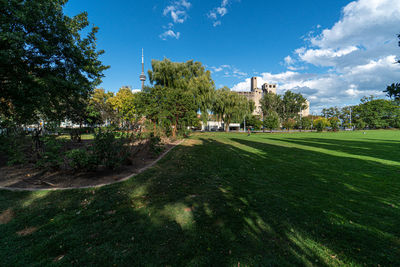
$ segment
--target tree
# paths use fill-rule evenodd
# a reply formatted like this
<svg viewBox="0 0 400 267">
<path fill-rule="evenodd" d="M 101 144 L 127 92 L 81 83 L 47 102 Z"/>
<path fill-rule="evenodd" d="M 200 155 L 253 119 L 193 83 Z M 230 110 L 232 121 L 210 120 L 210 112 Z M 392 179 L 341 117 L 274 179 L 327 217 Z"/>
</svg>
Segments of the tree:
<svg viewBox="0 0 400 267">
<path fill-rule="evenodd" d="M 265 117 L 264 116 L 263 126 L 270 130 L 272 132 L 273 129 L 275 129 L 279 127 L 279 116 L 277 112 L 275 111 L 269 111 L 271 112 L 267 113 Z"/>
<path fill-rule="evenodd" d="M 292 119 L 293 118 L 288 118 L 288 119 L 282 122 L 282 126 L 289 131 L 291 129 L 293 129 L 296 124 L 296 120 Z"/>
<path fill-rule="evenodd" d="M 96 34 L 99 28 L 95 27 L 88 31 L 86 28 L 89 24 L 86 13 L 82 13 L 70 18 L 63 13 L 63 7 L 68 0 L 27 0 L 25 1 L 1 1 L 0 32 L 0 85 L 0 115 L 20 123 L 33 123 L 40 119 L 51 120 L 60 120 L 70 116 L 72 112 L 81 106 L 82 100 L 87 99 L 94 87 L 100 83 L 104 72 L 108 67 L 102 64 L 98 57 L 105 52 L 96 50 Z M 88 32 L 86 36 L 81 36 L 81 32 Z"/>
<path fill-rule="evenodd" d="M 152 70 L 149 71 L 149 79 L 154 88 L 148 88 L 138 97 L 139 103 L 149 105 L 145 107 L 138 107 L 140 113 L 152 120 L 155 125 L 166 119 L 171 128 L 172 134 L 174 137 L 178 129 L 188 126 L 196 120 L 196 112 L 199 110 L 206 114 L 213 104 L 214 88 L 214 82 L 212 81 L 210 72 L 205 70 L 200 62 L 189 61 L 182 63 L 171 62 L 170 60 L 166 59 L 160 61 L 152 60 Z"/>
<path fill-rule="evenodd" d="M 229 87 L 223 87 L 216 91 L 215 99 L 212 111 L 218 116 L 218 118 L 224 122 L 224 127 L 226 132 L 228 132 L 230 123 L 235 120 L 240 121 L 247 115 L 251 113 L 254 109 L 254 102 L 249 100 L 244 96 L 240 95 L 235 92 L 230 91 Z"/>
<path fill-rule="evenodd" d="M 277 111 L 281 108 L 282 102 L 281 98 L 280 96 L 276 94 L 271 92 L 266 92 L 268 93 L 265 93 L 260 101 L 262 111 L 265 117 L 268 113 L 275 112 L 279 112 Z"/>
<path fill-rule="evenodd" d="M 301 111 L 307 108 L 307 103 L 305 98 L 299 93 L 294 93 L 289 90 L 287 91 L 286 91 L 282 98 L 282 101 L 281 106 L 278 112 L 283 121 L 287 121 L 289 118 L 292 119 L 296 118 Z"/>
<path fill-rule="evenodd" d="M 115 95 L 111 92 L 106 93 L 104 89 L 94 89 L 88 102 L 87 109 L 87 119 L 88 123 L 92 125 L 99 124 L 103 124 L 108 121 L 108 122 L 115 121 L 116 117 L 115 113 L 111 104 L 108 100 Z"/>
<path fill-rule="evenodd" d="M 322 117 L 315 119 L 313 122 L 314 127 L 316 128 L 318 132 L 322 132 L 325 128 L 330 126 L 330 124 L 328 120 L 329 119 L 323 118 L 325 117 Z"/>
<path fill-rule="evenodd" d="M 386 92 L 388 97 L 391 98 L 393 97 L 396 100 L 400 100 L 400 83 L 393 83 L 389 86 L 387 86 L 386 90 L 383 91 Z"/>
<path fill-rule="evenodd" d="M 302 129 L 311 129 L 312 122 L 312 118 L 308 116 L 306 117 L 302 117 L 301 120 L 301 125 Z"/>
<path fill-rule="evenodd" d="M 251 114 L 249 114 L 245 116 L 246 127 L 250 128 L 254 128 L 256 130 L 260 130 L 263 124 L 264 123 L 260 120 L 259 116 Z M 241 125 L 242 128 L 244 128 L 244 122 L 242 122 Z"/>
<path fill-rule="evenodd" d="M 339 129 L 340 120 L 336 117 L 332 117 L 328 119 L 329 121 L 329 123 L 333 131 L 338 131 Z"/>
<path fill-rule="evenodd" d="M 129 128 L 133 125 L 134 121 L 138 119 L 137 113 L 135 107 L 135 96 L 133 92 L 132 92 L 130 88 L 122 87 L 116 94 L 116 95 L 108 99 L 107 101 L 115 111 L 119 119 L 123 124 Z"/>
<path fill-rule="evenodd" d="M 388 100 L 382 99 L 376 99 L 372 96 L 370 97 L 363 97 L 360 104 L 354 107 L 354 122 L 356 123 L 361 120 L 370 128 L 385 128 L 391 126 L 391 122 L 392 118 L 398 114 L 399 110 L 393 102 Z"/>
<path fill-rule="evenodd" d="M 322 109 L 322 114 L 324 117 L 330 119 L 328 118 L 339 117 L 340 115 L 340 111 L 338 107 L 329 107 L 331 108 L 326 108 Z"/>
</svg>

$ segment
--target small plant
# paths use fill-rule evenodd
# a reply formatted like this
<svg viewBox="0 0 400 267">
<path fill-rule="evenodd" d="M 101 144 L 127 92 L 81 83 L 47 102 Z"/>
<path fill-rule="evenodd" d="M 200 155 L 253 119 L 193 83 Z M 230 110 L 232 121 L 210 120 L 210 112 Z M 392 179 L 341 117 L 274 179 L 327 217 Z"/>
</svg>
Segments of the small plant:
<svg viewBox="0 0 400 267">
<path fill-rule="evenodd" d="M 69 161 L 69 165 L 76 171 L 81 170 L 88 171 L 92 171 L 96 169 L 97 165 L 97 160 L 95 155 L 89 151 L 85 149 L 74 149 L 67 152 L 66 157 Z"/>
</svg>

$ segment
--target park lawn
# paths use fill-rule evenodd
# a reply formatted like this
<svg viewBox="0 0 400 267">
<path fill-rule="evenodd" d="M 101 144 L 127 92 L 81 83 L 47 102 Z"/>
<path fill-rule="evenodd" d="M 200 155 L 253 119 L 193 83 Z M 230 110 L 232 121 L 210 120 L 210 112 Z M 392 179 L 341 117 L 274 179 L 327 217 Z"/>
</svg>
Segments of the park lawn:
<svg viewBox="0 0 400 267">
<path fill-rule="evenodd" d="M 342 265 L 393 265 L 400 265 L 400 130 L 359 132 L 270 134 L 209 133 L 195 134 L 173 150 L 153 168 L 125 182 L 95 189 L 31 192 L 16 192 L 0 191 L 0 265 L 9 266 L 82 265 L 123 266 L 195 266 Z"/>
<path fill-rule="evenodd" d="M 92 134 L 82 134 L 81 137 L 82 140 L 92 140 L 94 139 L 94 135 Z M 61 135 L 57 138 L 69 140 L 71 139 L 70 135 Z"/>
</svg>

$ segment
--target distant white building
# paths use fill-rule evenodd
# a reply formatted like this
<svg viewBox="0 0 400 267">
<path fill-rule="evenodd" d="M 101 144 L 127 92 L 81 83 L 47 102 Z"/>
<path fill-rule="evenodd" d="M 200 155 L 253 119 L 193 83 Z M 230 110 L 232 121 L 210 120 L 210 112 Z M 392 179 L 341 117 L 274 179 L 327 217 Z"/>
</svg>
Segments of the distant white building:
<svg viewBox="0 0 400 267">
<path fill-rule="evenodd" d="M 207 121 L 207 123 L 205 123 L 201 122 L 201 130 L 204 131 L 224 131 L 224 123 L 220 121 Z M 240 129 L 240 123 L 230 123 L 229 126 L 229 130 L 232 131 L 239 131 Z"/>
</svg>

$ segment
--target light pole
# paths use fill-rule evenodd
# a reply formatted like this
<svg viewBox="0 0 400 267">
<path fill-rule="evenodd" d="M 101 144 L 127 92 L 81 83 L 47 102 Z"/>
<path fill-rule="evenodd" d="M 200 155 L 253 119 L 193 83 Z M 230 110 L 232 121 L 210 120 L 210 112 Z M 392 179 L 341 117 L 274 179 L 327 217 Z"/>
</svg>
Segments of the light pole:
<svg viewBox="0 0 400 267">
<path fill-rule="evenodd" d="M 353 131 L 352 122 L 352 110 L 350 106 L 350 126 Z"/>
</svg>

